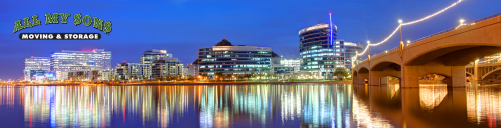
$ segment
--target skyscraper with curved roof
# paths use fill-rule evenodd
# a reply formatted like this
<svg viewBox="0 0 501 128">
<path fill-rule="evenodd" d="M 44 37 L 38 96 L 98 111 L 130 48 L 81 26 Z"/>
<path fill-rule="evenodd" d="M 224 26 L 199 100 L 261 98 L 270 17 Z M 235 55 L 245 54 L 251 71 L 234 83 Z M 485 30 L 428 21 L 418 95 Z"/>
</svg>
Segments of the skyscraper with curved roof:
<svg viewBox="0 0 501 128">
<path fill-rule="evenodd" d="M 340 64 L 344 64 L 344 47 L 342 42 L 334 42 L 337 38 L 337 27 L 334 25 L 327 24 L 319 24 L 309 27 L 303 29 L 299 31 L 299 46 L 300 58 L 302 59 L 301 68 L 301 72 L 330 72 Z"/>
</svg>

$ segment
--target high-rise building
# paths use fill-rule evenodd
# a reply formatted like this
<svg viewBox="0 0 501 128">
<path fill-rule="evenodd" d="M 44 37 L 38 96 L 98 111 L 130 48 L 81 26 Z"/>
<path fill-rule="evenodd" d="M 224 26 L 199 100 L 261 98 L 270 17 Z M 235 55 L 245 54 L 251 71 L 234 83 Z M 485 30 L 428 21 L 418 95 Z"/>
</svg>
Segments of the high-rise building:
<svg viewBox="0 0 501 128">
<path fill-rule="evenodd" d="M 143 64 L 150 64 L 155 60 L 159 60 L 161 58 L 172 58 L 172 54 L 166 52 L 168 51 L 164 50 L 150 49 L 149 49 L 147 51 L 143 52 L 141 57 L 140 58 L 140 63 Z"/>
<path fill-rule="evenodd" d="M 217 72 L 223 72 L 223 74 L 240 74 L 261 73 L 263 74 L 270 73 L 272 67 L 271 62 L 272 53 L 271 48 L 266 47 L 248 46 L 241 45 L 237 46 L 234 46 L 229 42 L 225 39 L 224 39 L 215 46 L 208 48 L 200 48 L 198 51 L 198 59 L 199 73 L 202 75 L 213 75 Z"/>
<path fill-rule="evenodd" d="M 178 59 L 178 58 L 167 57 L 163 57 L 156 60 L 155 60 L 151 63 L 152 69 L 152 78 L 155 79 L 164 79 L 168 77 L 169 76 L 181 76 L 182 74 L 182 70 L 183 66 L 181 63 L 181 69 L 179 69 L 179 66 L 180 62 Z"/>
<path fill-rule="evenodd" d="M 353 65 L 351 64 L 362 61 L 362 57 L 360 56 L 356 57 L 358 58 L 353 58 L 356 56 L 357 52 L 360 53 L 363 51 L 363 46 L 364 45 L 350 42 L 344 42 L 345 41 L 343 40 L 337 40 L 336 42 L 340 41 L 340 42 L 342 41 L 344 45 L 345 49 L 345 68 L 351 71 Z M 354 59 L 356 60 L 351 60 Z"/>
<path fill-rule="evenodd" d="M 281 59 L 280 62 L 281 65 L 288 66 L 300 67 L 301 63 L 301 59 L 299 58 L 297 59 Z"/>
<path fill-rule="evenodd" d="M 45 74 L 49 72 L 50 72 L 51 59 L 48 57 L 32 57 L 28 58 L 25 58 L 24 61 L 24 68 L 23 72 L 24 76 L 24 80 L 29 81 L 36 80 L 40 80 L 45 79 Z"/>
<path fill-rule="evenodd" d="M 278 65 L 274 65 L 273 68 L 273 70 L 274 74 L 285 75 L 290 75 L 295 73 L 299 73 L 298 72 L 299 67 L 289 66 Z"/>
<path fill-rule="evenodd" d="M 193 64 L 189 63 L 191 64 L 187 64 L 185 70 L 186 68 L 187 76 L 190 75 L 194 77 L 198 76 L 199 75 L 198 64 Z"/>
<path fill-rule="evenodd" d="M 344 65 L 338 65 L 340 64 L 344 64 L 344 46 L 343 42 L 334 42 L 337 38 L 337 27 L 332 24 L 317 24 L 317 25 L 305 28 L 299 31 L 299 46 L 300 58 L 302 59 L 301 68 L 300 67 L 301 72 L 321 72 L 324 77 L 326 72 L 331 72 L 337 67 L 344 67 Z"/>
<path fill-rule="evenodd" d="M 77 51 L 63 50 L 60 52 L 54 52 L 50 54 L 51 58 L 51 71 L 55 72 L 57 80 L 61 80 L 68 79 L 68 76 L 78 77 L 82 79 L 90 79 L 93 75 L 92 71 L 96 72 L 105 71 L 111 71 L 111 51 L 104 51 L 104 49 L 93 49 L 95 50 L 83 51 Z"/>
<path fill-rule="evenodd" d="M 176 66 L 176 70 L 175 68 L 176 72 L 174 73 L 178 74 L 178 76 L 182 77 L 180 78 L 185 78 L 186 76 L 186 72 L 184 70 L 184 64 L 177 64 Z"/>
<path fill-rule="evenodd" d="M 117 80 L 149 80 L 151 76 L 152 70 L 151 65 L 149 64 L 132 63 L 128 63 L 124 62 L 119 64 L 118 64 L 115 69 L 116 69 L 116 74 Z"/>
</svg>

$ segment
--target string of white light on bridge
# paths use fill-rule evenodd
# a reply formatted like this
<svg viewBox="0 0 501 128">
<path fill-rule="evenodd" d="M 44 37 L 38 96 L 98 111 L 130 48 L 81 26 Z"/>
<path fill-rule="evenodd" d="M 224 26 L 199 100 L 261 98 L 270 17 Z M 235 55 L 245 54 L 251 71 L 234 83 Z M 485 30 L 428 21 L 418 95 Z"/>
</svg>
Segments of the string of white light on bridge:
<svg viewBox="0 0 501 128">
<path fill-rule="evenodd" d="M 367 51 L 370 46 L 376 46 L 381 44 L 385 42 L 395 34 L 400 28 L 401 27 L 405 25 L 409 25 L 423 21 L 433 17 L 455 6 L 459 3 L 463 1 L 464 0 L 458 0 L 458 1 L 447 7 L 435 13 L 420 19 L 413 21 L 405 23 L 400 23 L 400 25 L 386 38 L 382 41 L 381 42 L 372 44 L 368 42 L 368 44 L 362 53 L 357 53 L 355 57 L 356 59 L 359 56 L 363 55 Z"/>
</svg>

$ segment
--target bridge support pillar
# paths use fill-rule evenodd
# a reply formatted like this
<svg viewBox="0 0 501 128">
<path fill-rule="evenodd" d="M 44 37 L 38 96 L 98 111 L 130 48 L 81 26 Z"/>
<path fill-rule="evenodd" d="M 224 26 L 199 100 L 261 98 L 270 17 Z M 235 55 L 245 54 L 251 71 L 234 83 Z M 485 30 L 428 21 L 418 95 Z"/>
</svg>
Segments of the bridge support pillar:
<svg viewBox="0 0 501 128">
<path fill-rule="evenodd" d="M 402 75 L 401 84 L 400 86 L 403 88 L 410 88 L 419 87 L 419 67 L 417 66 L 402 66 L 401 77 Z"/>
<path fill-rule="evenodd" d="M 478 62 L 479 61 L 474 61 L 473 73 L 472 80 L 477 81 L 482 79 L 478 77 L 480 77 L 483 75 L 479 75 L 480 71 L 479 73 Z"/>
<path fill-rule="evenodd" d="M 385 77 L 380 78 L 380 84 L 383 85 L 388 85 L 388 77 L 387 76 Z"/>
<path fill-rule="evenodd" d="M 440 65 L 436 65 L 414 66 L 402 66 L 402 70 L 401 74 L 403 77 L 402 83 L 401 87 L 406 88 L 420 87 L 419 86 L 419 77 L 428 74 L 436 74 L 443 75 L 447 77 L 447 86 L 450 87 L 465 87 L 466 85 L 466 73 L 465 66 L 450 66 Z"/>
<path fill-rule="evenodd" d="M 387 77 L 383 76 L 383 71 L 370 71 L 370 76 L 371 74 L 370 78 L 371 79 L 370 81 L 370 85 L 373 86 L 379 86 L 381 83 L 381 78 L 385 77 L 385 78 Z"/>
<path fill-rule="evenodd" d="M 466 87 L 466 73 L 465 66 L 451 66 L 451 72 L 452 82 L 448 82 L 448 87 Z"/>
<path fill-rule="evenodd" d="M 352 81 L 353 85 L 357 85 L 358 83 L 358 81 L 357 76 L 353 75 L 352 77 Z"/>
<path fill-rule="evenodd" d="M 365 85 L 365 79 L 369 79 L 369 73 L 359 73 L 357 77 L 358 81 L 357 79 L 358 82 L 356 83 L 359 85 Z"/>
</svg>

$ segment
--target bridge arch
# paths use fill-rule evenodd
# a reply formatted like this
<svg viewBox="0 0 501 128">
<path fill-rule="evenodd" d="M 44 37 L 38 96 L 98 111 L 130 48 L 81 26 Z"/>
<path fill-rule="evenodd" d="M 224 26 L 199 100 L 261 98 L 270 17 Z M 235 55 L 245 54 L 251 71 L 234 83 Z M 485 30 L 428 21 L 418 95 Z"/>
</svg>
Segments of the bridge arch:
<svg viewBox="0 0 501 128">
<path fill-rule="evenodd" d="M 501 41 L 494 43 L 480 43 L 474 44 L 462 43 L 447 45 L 426 50 L 424 50 L 418 53 L 414 52 L 408 54 L 415 54 L 406 61 L 404 63 L 405 66 L 414 66 L 425 65 L 429 63 L 440 63 L 447 66 L 464 66 L 474 61 L 485 57 L 491 55 L 501 52 Z"/>
<path fill-rule="evenodd" d="M 481 80 L 487 80 L 485 79 L 493 76 L 497 74 L 495 73 L 501 71 L 501 68 L 497 68 L 499 69 L 495 69 L 485 74 L 481 77 Z M 499 79 L 497 77 L 499 77 L 498 75 L 495 79 Z"/>
<path fill-rule="evenodd" d="M 453 77 L 445 74 L 429 73 L 427 74 L 420 74 L 418 78 L 419 78 L 420 85 L 418 86 L 429 86 L 430 84 L 434 86 L 437 86 L 434 84 L 447 84 L 447 86 L 451 86 L 449 85 L 452 84 Z M 425 78 L 429 76 L 430 75 L 432 76 L 435 75 L 440 77 L 435 77 L 427 79 Z"/>
<path fill-rule="evenodd" d="M 352 78 L 353 84 L 358 84 L 357 78 L 358 74 L 356 70 L 352 70 Z"/>
<path fill-rule="evenodd" d="M 387 61 L 381 61 L 372 66 L 372 67 L 370 70 L 371 79 L 370 84 L 373 85 L 387 85 L 388 83 L 388 76 L 395 77 L 399 78 L 400 81 L 401 77 L 401 65 L 395 62 Z"/>
<path fill-rule="evenodd" d="M 474 76 L 472 73 L 468 72 L 465 73 L 470 76 Z"/>
<path fill-rule="evenodd" d="M 369 78 L 369 69 L 365 67 L 360 67 L 360 68 L 357 73 L 357 83 L 355 84 L 359 84 L 362 85 L 366 83 L 367 80 L 368 82 Z"/>
<path fill-rule="evenodd" d="M 467 74 L 465 66 L 466 65 L 479 59 L 492 54 L 499 53 L 501 50 L 501 39 L 496 43 L 481 43 L 473 44 L 459 43 L 451 45 L 443 45 L 440 47 L 433 48 L 429 48 L 429 50 L 424 50 L 421 52 L 417 51 L 409 54 L 416 54 L 413 57 L 407 60 L 404 60 L 405 82 L 406 86 L 417 87 L 419 86 L 419 80 L 415 79 L 419 76 L 427 74 L 441 74 L 448 77 L 447 84 L 450 87 L 456 86 L 458 87 L 462 87 L 466 86 L 466 74 Z M 435 43 L 441 43 L 440 41 Z"/>
</svg>

